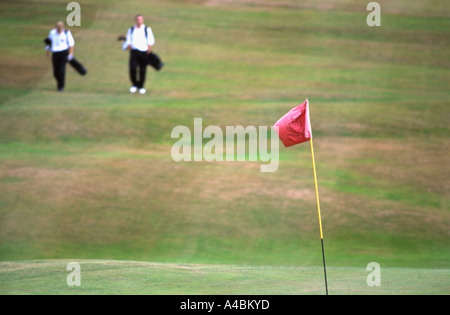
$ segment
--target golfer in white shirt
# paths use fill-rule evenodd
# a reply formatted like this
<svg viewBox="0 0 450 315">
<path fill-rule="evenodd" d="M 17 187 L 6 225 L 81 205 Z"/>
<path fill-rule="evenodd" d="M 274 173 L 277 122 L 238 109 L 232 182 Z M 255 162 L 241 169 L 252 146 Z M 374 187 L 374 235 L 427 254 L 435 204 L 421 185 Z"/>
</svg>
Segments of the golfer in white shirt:
<svg viewBox="0 0 450 315">
<path fill-rule="evenodd" d="M 140 14 L 135 17 L 136 24 L 128 30 L 126 41 L 127 48 L 130 52 L 130 62 L 129 60 L 130 78 L 133 86 L 130 89 L 130 93 L 136 93 L 138 90 L 141 95 L 146 93 L 144 86 L 148 61 L 148 56 L 151 52 L 152 47 L 155 43 L 154 36 L 150 27 L 147 27 L 144 23 L 144 17 Z M 139 69 L 139 80 L 137 77 L 138 67 Z"/>
<path fill-rule="evenodd" d="M 51 30 L 48 37 L 51 41 L 51 45 L 47 46 L 47 59 L 52 51 L 52 58 L 53 70 L 54 76 L 57 82 L 57 87 L 58 91 L 63 91 L 65 84 L 65 77 L 66 63 L 72 59 L 73 59 L 74 48 L 75 42 L 73 36 L 69 30 L 65 30 L 63 22 L 58 22 L 55 29 Z"/>
</svg>

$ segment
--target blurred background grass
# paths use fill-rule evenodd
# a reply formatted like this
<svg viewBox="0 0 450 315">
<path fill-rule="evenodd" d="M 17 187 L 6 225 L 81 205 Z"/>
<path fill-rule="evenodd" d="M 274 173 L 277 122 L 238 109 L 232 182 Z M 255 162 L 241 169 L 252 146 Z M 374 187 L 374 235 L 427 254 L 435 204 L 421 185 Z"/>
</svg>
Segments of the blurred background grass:
<svg viewBox="0 0 450 315">
<path fill-rule="evenodd" d="M 66 19 L 66 1 L 0 1 L 0 42 L 0 260 L 56 259 L 67 258 L 139 260 L 162 262 L 318 266 L 321 259 L 309 145 L 280 150 L 281 164 L 276 174 L 259 173 L 259 163 L 174 163 L 170 156 L 172 128 L 178 125 L 193 127 L 193 118 L 202 116 L 204 125 L 270 126 L 288 110 L 308 97 L 311 103 L 311 117 L 314 134 L 328 265 L 333 266 L 365 266 L 371 261 L 394 267 L 449 268 L 449 201 L 449 11 L 446 1 L 379 1 L 382 7 L 382 27 L 372 29 L 366 25 L 367 10 L 359 1 L 224 1 L 82 1 L 82 27 L 71 28 L 76 40 L 75 56 L 90 70 L 86 77 L 81 77 L 68 67 L 66 93 L 56 94 L 49 61 L 45 60 L 42 40 L 57 21 Z M 157 42 L 155 50 L 167 64 L 160 74 L 148 69 L 147 96 L 128 95 L 128 57 L 115 38 L 127 31 L 139 11 L 153 29 Z"/>
</svg>

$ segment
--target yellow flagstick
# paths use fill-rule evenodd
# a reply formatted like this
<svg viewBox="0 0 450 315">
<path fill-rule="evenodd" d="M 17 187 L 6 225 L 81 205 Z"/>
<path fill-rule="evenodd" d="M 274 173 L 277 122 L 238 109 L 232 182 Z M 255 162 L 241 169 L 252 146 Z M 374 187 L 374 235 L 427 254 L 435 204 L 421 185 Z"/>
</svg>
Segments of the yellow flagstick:
<svg viewBox="0 0 450 315">
<path fill-rule="evenodd" d="M 316 171 L 315 160 L 313 142 L 312 136 L 310 140 L 311 150 L 312 160 L 314 176 L 315 187 L 317 204 L 318 213 L 319 227 L 321 240 L 322 250 L 323 263 L 325 280 L 326 295 L 328 295 L 327 275 L 326 271 L 325 256 L 324 247 L 323 236 L 322 221 L 321 216 L 320 205 L 318 187 Z"/>
</svg>

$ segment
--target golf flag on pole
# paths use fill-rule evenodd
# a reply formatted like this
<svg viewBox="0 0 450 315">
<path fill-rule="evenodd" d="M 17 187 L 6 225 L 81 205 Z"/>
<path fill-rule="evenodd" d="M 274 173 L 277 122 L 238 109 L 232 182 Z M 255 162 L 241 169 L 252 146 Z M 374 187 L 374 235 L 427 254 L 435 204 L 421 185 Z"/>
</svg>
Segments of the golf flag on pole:
<svg viewBox="0 0 450 315">
<path fill-rule="evenodd" d="M 275 123 L 274 127 L 278 127 L 278 134 L 282 143 L 287 147 L 309 141 L 312 137 L 311 125 L 309 115 L 309 102 L 307 99 L 304 103 L 297 106 L 290 111 Z"/>
<path fill-rule="evenodd" d="M 327 275 L 326 270 L 322 223 L 318 188 L 316 171 L 314 151 L 311 126 L 309 112 L 309 102 L 307 98 L 305 102 L 295 107 L 275 123 L 274 127 L 277 131 L 281 141 L 286 147 L 288 147 L 305 142 L 310 141 L 312 161 L 317 204 L 317 208 L 319 224 L 319 228 L 322 248 L 322 252 L 324 272 L 326 293 L 328 295 Z"/>
</svg>

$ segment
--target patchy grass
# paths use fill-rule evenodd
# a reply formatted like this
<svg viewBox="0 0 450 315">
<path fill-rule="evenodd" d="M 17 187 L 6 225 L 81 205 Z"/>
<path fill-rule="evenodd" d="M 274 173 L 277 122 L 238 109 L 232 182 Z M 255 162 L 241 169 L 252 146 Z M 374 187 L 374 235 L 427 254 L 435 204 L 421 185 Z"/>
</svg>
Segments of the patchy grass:
<svg viewBox="0 0 450 315">
<path fill-rule="evenodd" d="M 10 1 L 0 3 L 2 22 L 2 70 L 0 102 L 0 261 L 68 258 L 138 260 L 179 263 L 319 266 L 321 262 L 309 146 L 280 149 L 281 166 L 275 174 L 261 174 L 258 163 L 174 163 L 170 157 L 172 127 L 183 124 L 192 128 L 194 117 L 202 117 L 204 125 L 268 126 L 306 97 L 310 98 L 328 261 L 330 266 L 363 268 L 372 260 L 389 267 L 448 268 L 450 255 L 449 230 L 449 123 L 448 106 L 449 58 L 448 14 L 444 1 L 434 1 L 435 6 L 425 6 L 426 1 L 383 3 L 383 27 L 375 29 L 365 26 L 366 10 L 356 1 L 286 1 L 274 3 L 266 1 L 226 1 L 227 5 L 212 1 L 128 1 L 126 6 L 118 0 L 83 6 L 83 27 L 73 29 L 77 41 L 76 56 L 90 71 L 82 78 L 68 68 L 66 93 L 56 94 L 49 63 L 43 57 L 42 40 L 54 23 L 65 16 L 65 2 L 23 4 Z M 148 72 L 149 95 L 128 95 L 127 57 L 115 38 L 126 31 L 137 11 L 145 14 L 157 37 L 156 49 L 167 65 L 161 73 Z M 11 41 L 11 27 L 23 29 L 18 41 Z M 7 286 L 8 292 L 24 292 L 22 287 Z M 33 43 L 31 49 L 22 49 L 29 42 Z M 415 287 L 400 292 L 417 292 Z"/>
<path fill-rule="evenodd" d="M 66 278 L 71 271 L 65 271 L 69 260 L 40 261 L 6 262 L 0 263 L 0 292 L 5 295 L 14 294 L 64 295 L 91 294 L 152 294 L 156 295 L 167 294 L 183 295 L 187 292 L 192 295 L 233 295 L 238 294 L 249 295 L 279 295 L 324 294 L 323 269 L 319 267 L 242 266 L 230 265 L 170 264 L 125 261 L 104 261 L 84 260 L 78 261 L 81 269 L 81 287 L 69 287 L 66 283 Z M 362 268 L 328 268 L 330 295 L 408 295 L 445 295 L 449 293 L 450 274 L 448 270 L 436 269 L 386 268 L 381 267 L 381 287 L 369 287 L 365 281 L 370 272 Z"/>
</svg>

